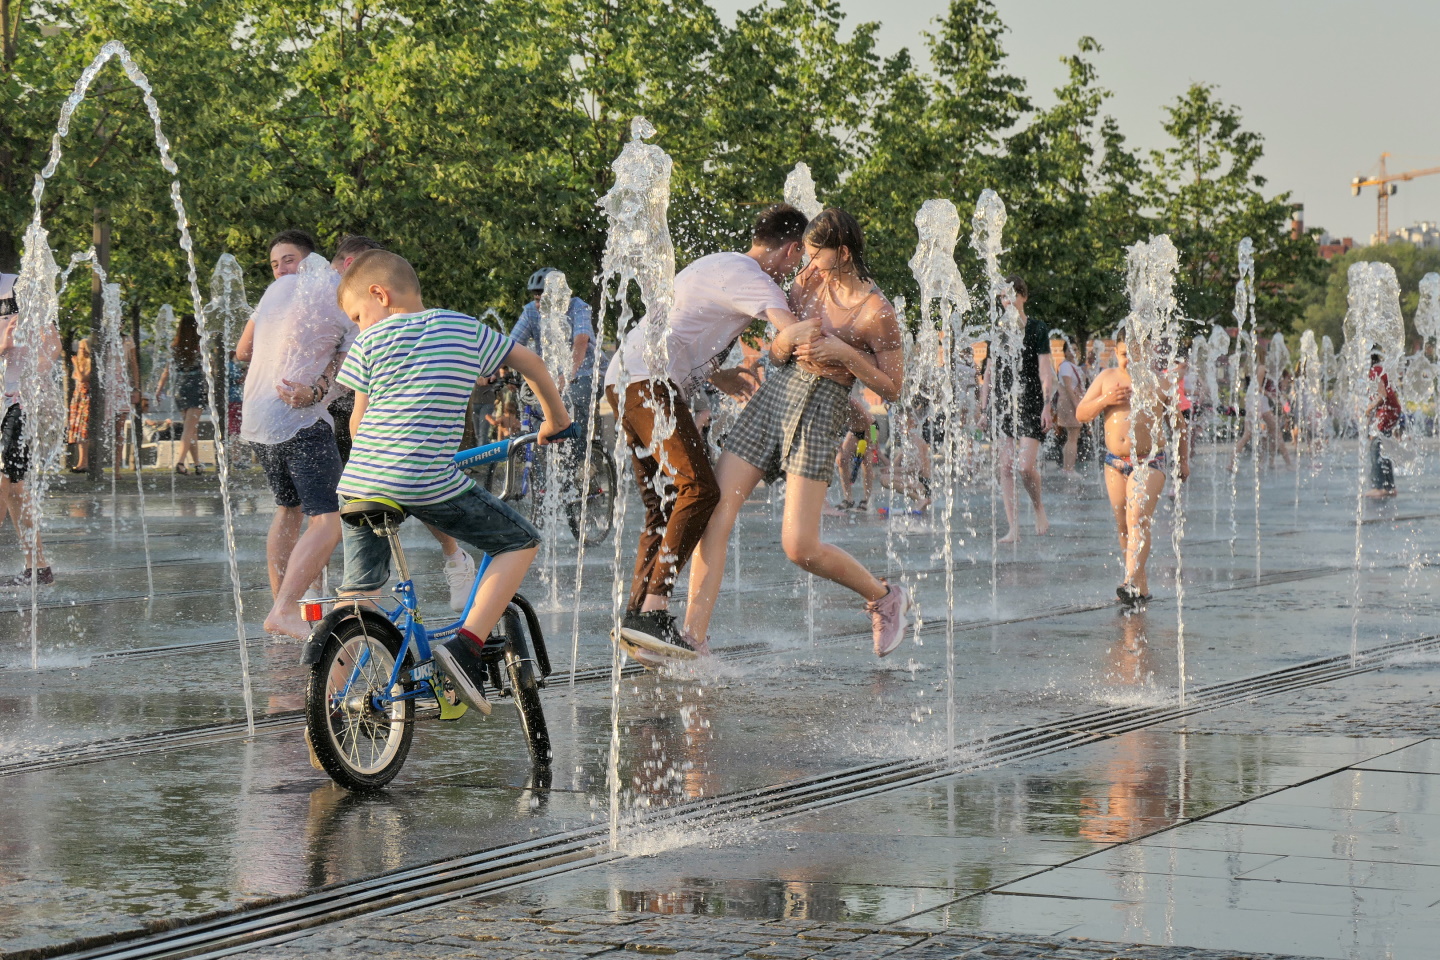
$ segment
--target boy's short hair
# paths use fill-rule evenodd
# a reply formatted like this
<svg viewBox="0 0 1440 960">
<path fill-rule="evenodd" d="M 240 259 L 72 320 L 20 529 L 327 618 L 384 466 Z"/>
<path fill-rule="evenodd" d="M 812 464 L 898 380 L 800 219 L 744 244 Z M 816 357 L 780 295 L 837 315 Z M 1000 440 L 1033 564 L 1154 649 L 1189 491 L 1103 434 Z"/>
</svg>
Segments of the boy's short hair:
<svg viewBox="0 0 1440 960">
<path fill-rule="evenodd" d="M 356 256 L 368 250 L 384 250 L 383 245 L 376 241 L 363 235 L 348 234 L 343 236 L 337 245 L 333 258 Z"/>
<path fill-rule="evenodd" d="M 267 246 L 267 252 L 273 250 L 276 245 L 287 244 L 295 246 L 308 255 L 316 251 L 316 242 L 310 234 L 302 230 L 296 229 L 287 229 L 279 232 L 272 237 Z"/>
<path fill-rule="evenodd" d="M 809 221 L 805 214 L 790 204 L 780 203 L 766 208 L 756 217 L 752 231 L 752 243 L 771 249 L 802 240 Z"/>
<path fill-rule="evenodd" d="M 1016 295 L 1028 300 L 1028 286 L 1023 278 L 1017 274 L 1013 274 L 1006 277 L 1006 281 L 1010 283 Z"/>
<path fill-rule="evenodd" d="M 405 294 L 420 294 L 420 287 L 418 278 L 413 268 L 405 259 L 394 253 L 381 249 L 372 249 L 359 254 L 341 279 L 336 298 L 342 304 L 347 296 L 377 284 L 395 292 Z"/>
</svg>

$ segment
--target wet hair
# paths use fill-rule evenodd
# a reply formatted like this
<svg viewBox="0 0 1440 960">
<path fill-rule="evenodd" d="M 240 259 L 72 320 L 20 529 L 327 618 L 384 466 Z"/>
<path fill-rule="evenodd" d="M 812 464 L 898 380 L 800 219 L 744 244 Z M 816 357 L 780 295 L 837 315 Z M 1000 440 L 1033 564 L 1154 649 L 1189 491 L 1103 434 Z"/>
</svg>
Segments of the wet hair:
<svg viewBox="0 0 1440 960">
<path fill-rule="evenodd" d="M 800 242 L 805 234 L 808 223 L 805 214 L 790 204 L 780 203 L 768 207 L 756 217 L 752 231 L 752 242 L 768 249 L 774 249 L 790 243 Z"/>
<path fill-rule="evenodd" d="M 832 207 L 824 210 L 809 222 L 804 235 L 805 241 L 822 250 L 844 248 L 849 251 L 852 263 L 860 279 L 872 279 L 872 274 L 865 260 L 863 231 L 857 219 L 846 211 Z"/>
<path fill-rule="evenodd" d="M 336 247 L 333 259 L 355 256 L 369 250 L 384 250 L 383 245 L 376 241 L 363 235 L 347 234 L 341 238 Z"/>
<path fill-rule="evenodd" d="M 1370 361 L 1372 366 L 1381 364 L 1383 359 L 1380 352 L 1372 349 L 1370 356 Z"/>
<path fill-rule="evenodd" d="M 1004 279 L 1011 285 L 1016 295 L 1022 298 L 1029 299 L 1028 286 L 1023 278 L 1017 274 L 1011 274 Z"/>
<path fill-rule="evenodd" d="M 196 317 L 192 312 L 180 315 L 171 346 L 171 357 L 178 368 L 193 368 L 201 363 L 201 345 Z"/>
<path fill-rule="evenodd" d="M 408 261 L 394 253 L 380 249 L 366 250 L 357 256 L 341 280 L 337 293 L 337 301 L 343 303 L 346 297 L 375 284 L 397 293 L 418 295 L 421 291 L 418 278 Z"/>
<path fill-rule="evenodd" d="M 279 232 L 272 237 L 267 246 L 267 252 L 273 250 L 277 245 L 284 244 L 292 245 L 302 250 L 307 255 L 316 251 L 316 242 L 310 234 L 302 230 L 296 229 L 287 229 Z"/>
</svg>

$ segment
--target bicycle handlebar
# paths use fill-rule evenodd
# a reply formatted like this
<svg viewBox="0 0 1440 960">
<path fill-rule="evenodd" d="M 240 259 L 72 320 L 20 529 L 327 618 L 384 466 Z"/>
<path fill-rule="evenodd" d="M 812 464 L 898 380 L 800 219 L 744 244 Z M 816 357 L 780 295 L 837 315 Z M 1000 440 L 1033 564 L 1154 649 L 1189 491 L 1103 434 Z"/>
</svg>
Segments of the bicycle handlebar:
<svg viewBox="0 0 1440 960">
<path fill-rule="evenodd" d="M 451 460 L 457 468 L 465 469 L 510 458 L 526 446 L 538 440 L 538 432 L 532 432 L 520 436 L 498 441 L 478 447 L 457 452 Z M 550 438 L 551 442 L 577 439 L 578 435 L 578 424 L 572 421 L 569 426 Z"/>
</svg>

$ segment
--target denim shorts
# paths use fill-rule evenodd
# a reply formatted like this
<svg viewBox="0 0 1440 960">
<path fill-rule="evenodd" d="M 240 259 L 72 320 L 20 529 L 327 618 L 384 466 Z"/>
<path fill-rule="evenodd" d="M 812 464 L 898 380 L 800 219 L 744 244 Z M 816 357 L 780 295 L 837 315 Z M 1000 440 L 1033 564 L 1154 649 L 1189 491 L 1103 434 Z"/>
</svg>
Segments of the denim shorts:
<svg viewBox="0 0 1440 960">
<path fill-rule="evenodd" d="M 478 486 L 467 492 L 436 504 L 406 506 L 407 512 L 423 522 L 492 557 L 537 546 L 540 538 L 538 530 L 511 507 Z M 344 575 L 342 592 L 379 590 L 389 580 L 391 555 L 388 540 L 377 535 L 368 527 L 345 524 L 343 531 Z"/>
<path fill-rule="evenodd" d="M 299 431 L 290 439 L 278 444 L 251 443 L 251 448 L 260 460 L 277 505 L 283 507 L 301 506 L 306 517 L 338 512 L 337 488 L 343 471 L 333 430 L 322 420 Z"/>
</svg>

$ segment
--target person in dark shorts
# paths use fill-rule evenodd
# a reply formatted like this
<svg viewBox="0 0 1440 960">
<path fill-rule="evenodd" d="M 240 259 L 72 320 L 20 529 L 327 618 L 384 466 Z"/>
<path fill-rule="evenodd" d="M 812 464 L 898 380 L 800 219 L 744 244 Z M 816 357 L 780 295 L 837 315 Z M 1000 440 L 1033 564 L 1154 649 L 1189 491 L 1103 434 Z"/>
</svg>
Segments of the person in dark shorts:
<svg viewBox="0 0 1440 960">
<path fill-rule="evenodd" d="M 311 630 L 301 617 L 297 604 L 320 574 L 341 538 L 337 493 L 342 467 L 327 402 L 335 391 L 334 378 L 359 329 L 340 309 L 334 297 L 340 278 L 322 258 L 314 255 L 314 240 L 299 230 L 280 232 L 270 243 L 271 263 L 277 280 L 267 289 L 236 345 L 236 359 L 249 363 L 245 384 L 241 437 L 259 459 L 274 496 L 276 511 L 267 539 L 267 561 L 273 604 L 263 623 L 267 632 L 304 639 Z"/>
<path fill-rule="evenodd" d="M 1028 299 L 1028 287 L 1020 276 L 1011 276 L 1006 279 L 1014 291 L 1006 306 L 1013 305 L 1023 323 L 1018 364 L 1012 364 L 1008 357 L 1014 350 L 994 350 L 986 357 L 984 383 L 981 396 L 982 422 L 989 418 L 991 389 L 995 391 L 995 412 L 998 429 L 996 453 L 1008 530 L 1001 543 L 1018 543 L 1020 533 L 1015 478 L 1017 466 L 1021 481 L 1034 507 L 1037 535 L 1044 536 L 1049 532 L 1049 522 L 1043 506 L 1038 456 L 1042 440 L 1052 426 L 1053 418 L 1049 398 L 1053 396 L 1055 376 L 1047 329 L 1043 323 L 1026 315 L 1025 306 Z M 1003 338 L 1012 335 L 1003 330 L 998 336 Z"/>
<path fill-rule="evenodd" d="M 27 554 L 23 573 L 0 579 L 0 587 L 28 587 L 35 583 L 46 586 L 54 582 L 53 572 L 44 555 L 38 524 L 33 524 L 25 503 L 25 483 L 30 467 L 30 452 L 26 443 L 25 414 L 20 404 L 22 368 L 28 358 L 29 348 L 15 341 L 19 317 L 15 288 L 18 277 L 12 274 L 0 274 L 0 365 L 4 372 L 0 422 L 0 525 L 8 515 L 13 523 L 19 540 Z M 44 348 L 49 363 L 58 363 L 62 357 L 58 335 Z M 34 550 L 28 544 L 33 528 Z"/>
</svg>

